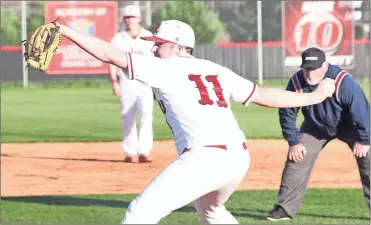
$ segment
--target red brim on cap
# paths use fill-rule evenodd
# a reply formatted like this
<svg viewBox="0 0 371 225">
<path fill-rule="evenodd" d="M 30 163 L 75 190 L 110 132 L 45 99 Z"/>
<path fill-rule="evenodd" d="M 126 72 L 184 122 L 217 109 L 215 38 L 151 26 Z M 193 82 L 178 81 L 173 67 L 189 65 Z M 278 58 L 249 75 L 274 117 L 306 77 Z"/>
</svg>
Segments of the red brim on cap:
<svg viewBox="0 0 371 225">
<path fill-rule="evenodd" d="M 157 43 L 166 43 L 170 42 L 170 41 L 159 38 L 155 36 L 149 36 L 145 37 L 141 37 L 141 39 L 154 42 Z"/>
<path fill-rule="evenodd" d="M 122 17 L 125 19 L 126 18 L 140 18 L 140 16 L 134 15 L 126 15 Z"/>
</svg>

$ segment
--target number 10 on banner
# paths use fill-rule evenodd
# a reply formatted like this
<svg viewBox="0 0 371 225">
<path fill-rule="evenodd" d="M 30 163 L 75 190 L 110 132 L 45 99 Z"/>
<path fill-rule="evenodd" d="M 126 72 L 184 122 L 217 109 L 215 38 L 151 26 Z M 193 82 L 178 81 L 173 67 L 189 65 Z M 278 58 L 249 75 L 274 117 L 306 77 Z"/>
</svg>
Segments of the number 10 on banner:
<svg viewBox="0 0 371 225">
<path fill-rule="evenodd" d="M 330 13 L 323 12 L 317 13 L 313 12 L 305 15 L 299 20 L 295 27 L 294 33 L 294 37 L 296 45 L 296 50 L 301 52 L 310 47 L 316 47 L 321 49 L 327 52 L 335 52 L 340 45 L 343 35 L 343 27 L 339 20 L 334 16 Z"/>
</svg>

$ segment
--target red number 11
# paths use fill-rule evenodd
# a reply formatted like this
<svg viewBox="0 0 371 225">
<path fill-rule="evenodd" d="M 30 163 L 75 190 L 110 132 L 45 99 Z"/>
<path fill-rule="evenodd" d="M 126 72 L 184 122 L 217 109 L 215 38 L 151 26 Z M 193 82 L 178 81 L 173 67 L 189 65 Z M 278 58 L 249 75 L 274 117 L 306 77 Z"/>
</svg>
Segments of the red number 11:
<svg viewBox="0 0 371 225">
<path fill-rule="evenodd" d="M 201 79 L 201 75 L 197 75 L 191 74 L 188 77 L 190 81 L 194 81 L 196 85 L 199 90 L 201 98 L 198 102 L 202 105 L 213 105 L 214 101 L 210 99 L 209 94 L 207 88 Z M 218 99 L 217 104 L 220 108 L 221 107 L 227 108 L 228 105 L 225 100 L 222 91 L 223 90 L 218 80 L 218 79 L 217 75 L 208 75 L 204 77 L 207 81 L 212 83 L 213 84 L 215 93 Z"/>
</svg>

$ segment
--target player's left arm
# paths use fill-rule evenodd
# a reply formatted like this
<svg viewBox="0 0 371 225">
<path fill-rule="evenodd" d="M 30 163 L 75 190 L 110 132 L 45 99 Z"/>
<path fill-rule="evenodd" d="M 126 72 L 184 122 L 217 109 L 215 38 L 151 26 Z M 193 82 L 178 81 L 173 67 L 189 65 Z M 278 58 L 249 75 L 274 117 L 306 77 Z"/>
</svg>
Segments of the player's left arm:
<svg viewBox="0 0 371 225">
<path fill-rule="evenodd" d="M 235 101 L 240 102 L 244 105 L 246 105 L 251 102 L 265 107 L 280 108 L 289 108 L 306 106 L 320 103 L 333 94 L 335 89 L 335 84 L 334 80 L 327 78 L 320 83 L 314 92 L 308 93 L 297 93 L 290 91 L 283 90 L 276 88 L 265 88 L 259 87 L 246 79 L 237 75 L 232 72 L 229 72 L 231 76 L 229 76 L 231 80 L 232 93 L 232 97 Z"/>
<path fill-rule="evenodd" d="M 358 140 L 356 140 L 359 144 L 364 145 L 370 145 L 370 107 L 364 92 L 360 86 L 354 78 L 348 75 L 342 79 L 342 80 L 339 86 L 338 95 L 337 94 L 338 99 L 343 106 L 349 108 L 349 111 L 352 118 L 357 132 L 357 136 Z"/>
</svg>

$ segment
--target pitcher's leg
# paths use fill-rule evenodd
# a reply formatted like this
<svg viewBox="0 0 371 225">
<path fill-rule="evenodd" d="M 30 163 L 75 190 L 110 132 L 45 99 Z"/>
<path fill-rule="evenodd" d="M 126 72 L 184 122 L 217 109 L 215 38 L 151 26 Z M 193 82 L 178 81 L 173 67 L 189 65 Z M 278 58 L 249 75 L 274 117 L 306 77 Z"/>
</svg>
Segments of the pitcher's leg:
<svg viewBox="0 0 371 225">
<path fill-rule="evenodd" d="M 291 217 L 295 217 L 298 209 L 304 197 L 304 193 L 306 189 L 316 158 L 317 159 L 318 155 L 323 148 L 327 141 L 328 140 L 317 138 L 307 133 L 302 133 L 300 136 L 300 141 L 306 148 L 307 152 L 303 160 L 299 162 L 295 162 L 291 160 L 287 159 L 282 175 L 280 188 L 278 193 L 278 197 L 276 205 L 282 207 L 285 211 L 287 215 Z"/>
<path fill-rule="evenodd" d="M 209 193 L 196 200 L 195 200 L 194 204 L 197 211 L 200 216 L 203 223 L 204 224 L 238 224 L 238 222 L 234 217 L 225 207 L 223 202 L 219 200 L 218 201 L 219 193 L 216 191 Z"/>
<path fill-rule="evenodd" d="M 214 152 L 210 152 L 211 148 L 207 149 L 192 149 L 179 157 L 166 167 L 144 190 L 130 205 L 127 210 L 125 217 L 122 221 L 122 224 L 144 223 L 149 223 L 153 224 L 157 223 L 164 217 L 174 210 L 178 209 L 204 195 L 217 189 L 222 185 L 225 179 L 230 179 L 223 176 L 223 171 L 226 167 L 222 159 L 225 158 L 226 151 L 218 149 Z"/>
<path fill-rule="evenodd" d="M 186 200 L 181 199 L 183 192 L 188 193 L 185 189 L 187 186 L 183 181 L 192 183 L 196 182 L 196 177 L 186 174 L 188 166 L 187 163 L 182 161 L 178 158 L 166 167 L 158 176 L 154 178 L 146 188 L 132 201 L 127 209 L 126 214 L 121 224 L 130 224 L 149 223 L 156 224 L 164 217 L 170 213 L 170 212 L 187 204 L 188 199 Z M 184 187 L 179 186 L 183 183 Z"/>
<path fill-rule="evenodd" d="M 138 139 L 136 125 L 136 105 L 137 97 L 135 93 L 131 88 L 128 83 L 129 81 L 124 79 L 120 82 L 121 90 L 120 104 L 121 108 L 122 129 L 123 137 L 123 150 L 125 154 L 130 155 L 137 155 L 137 143 Z"/>
<path fill-rule="evenodd" d="M 232 162 L 239 166 L 239 168 L 231 168 L 231 172 L 230 176 L 231 180 L 228 184 L 215 191 L 209 193 L 195 200 L 194 205 L 204 224 L 238 224 L 238 222 L 232 214 L 228 211 L 224 205 L 225 203 L 237 188 L 240 183 L 245 176 L 249 167 L 249 153 L 245 151 L 245 155 L 242 155 L 241 159 L 245 159 L 240 162 L 233 160 Z"/>
<path fill-rule="evenodd" d="M 150 155 L 150 152 L 152 148 L 153 142 L 153 108 L 154 104 L 152 88 L 145 86 L 138 97 L 138 107 L 140 115 L 140 119 L 139 134 L 137 150 L 138 148 L 138 154 L 145 155 Z"/>
</svg>

